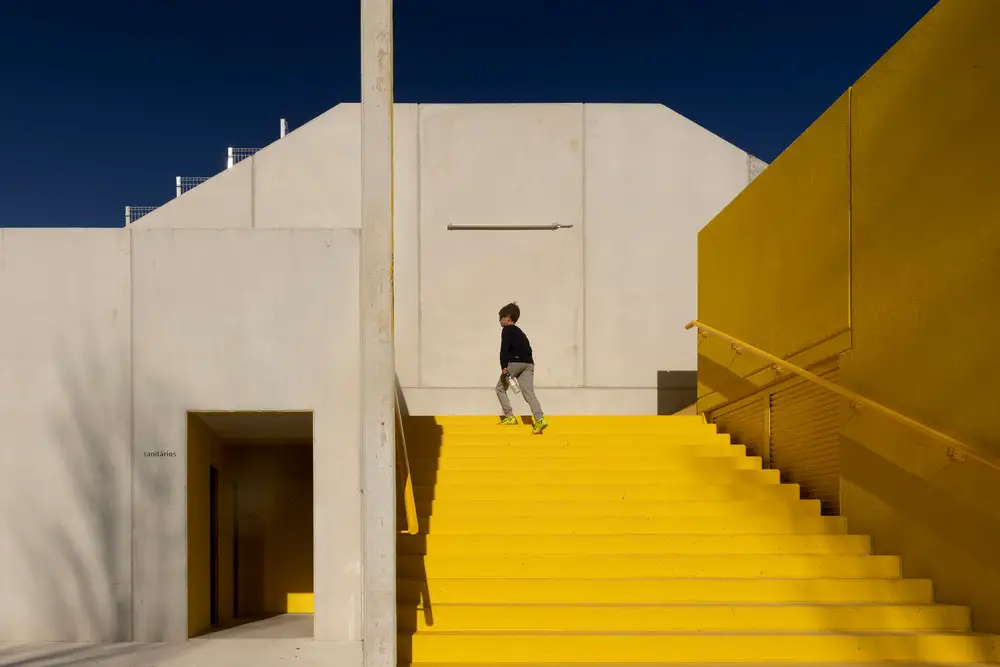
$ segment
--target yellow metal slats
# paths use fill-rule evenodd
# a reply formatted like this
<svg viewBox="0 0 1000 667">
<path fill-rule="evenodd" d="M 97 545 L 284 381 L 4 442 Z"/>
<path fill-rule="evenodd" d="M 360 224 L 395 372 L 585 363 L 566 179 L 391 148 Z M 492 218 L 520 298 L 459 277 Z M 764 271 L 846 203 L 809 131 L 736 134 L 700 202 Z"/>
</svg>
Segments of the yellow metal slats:
<svg viewBox="0 0 1000 667">
<path fill-rule="evenodd" d="M 847 405 L 844 399 L 816 384 L 805 380 L 792 380 L 777 388 L 770 396 L 770 449 L 772 467 L 780 469 L 783 482 L 796 483 L 801 486 L 804 497 L 820 499 L 824 514 L 840 514 L 840 431 L 847 414 Z M 830 382 L 838 382 L 839 370 L 835 368 L 818 374 Z"/>
</svg>

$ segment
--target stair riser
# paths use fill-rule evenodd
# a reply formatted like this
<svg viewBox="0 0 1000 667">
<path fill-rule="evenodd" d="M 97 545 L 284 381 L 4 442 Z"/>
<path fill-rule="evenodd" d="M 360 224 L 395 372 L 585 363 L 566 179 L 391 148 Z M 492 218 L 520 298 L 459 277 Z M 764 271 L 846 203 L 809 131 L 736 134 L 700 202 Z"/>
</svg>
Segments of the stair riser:
<svg viewBox="0 0 1000 667">
<path fill-rule="evenodd" d="M 962 607 L 938 605 L 920 606 L 705 606 L 700 605 L 611 607 L 559 606 L 435 605 L 425 608 L 403 605 L 399 607 L 398 624 L 400 631 L 438 632 L 445 631 L 498 631 L 668 632 L 969 632 L 969 611 Z"/>
<path fill-rule="evenodd" d="M 610 418 L 575 420 L 570 418 L 548 416 L 548 420 L 550 432 L 564 434 L 582 434 L 599 433 L 610 434 L 633 433 L 668 434 L 685 434 L 689 433 L 712 434 L 718 431 L 716 425 L 696 422 L 641 421 Z M 518 425 L 501 425 L 498 418 L 488 418 L 478 422 L 459 423 L 455 422 L 432 425 L 416 425 L 409 423 L 404 425 L 408 434 L 416 436 L 459 434 L 463 435 L 477 433 L 490 434 L 503 431 L 530 433 L 532 418 L 522 416 Z"/>
<path fill-rule="evenodd" d="M 514 473 L 539 471 L 552 475 L 559 475 L 581 471 L 585 472 L 620 471 L 631 473 L 637 471 L 664 471 L 672 473 L 696 473 L 741 470 L 762 470 L 762 460 L 758 457 L 699 457 L 644 459 L 624 459 L 605 455 L 601 457 L 548 459 L 540 458 L 454 458 L 434 460 L 416 459 L 410 461 L 410 467 L 415 479 L 425 478 L 437 472 L 462 471 L 491 472 L 494 476 Z"/>
<path fill-rule="evenodd" d="M 433 485 L 438 486 L 506 483 L 513 485 L 542 485 L 546 484 L 565 485 L 595 485 L 604 484 L 627 485 L 664 485 L 710 483 L 719 484 L 733 483 L 754 484 L 780 484 L 778 470 L 721 470 L 641 470 L 623 471 L 615 470 L 563 471 L 557 474 L 552 471 L 530 470 L 497 471 L 487 470 L 472 471 L 468 470 L 447 470 L 434 472 L 414 471 L 413 480 L 416 485 Z"/>
<path fill-rule="evenodd" d="M 802 662 L 806 663 L 899 661 L 968 663 L 1000 661 L 1000 650 L 994 637 L 951 635 L 700 635 L 571 635 L 551 636 L 462 634 L 458 635 L 418 634 L 411 637 L 400 636 L 399 654 L 402 659 L 423 662 L 481 662 L 485 660 L 506 663 L 655 663 L 667 660 L 671 662 L 755 662 L 764 664 L 776 662 Z"/>
<path fill-rule="evenodd" d="M 525 501 L 514 500 L 507 502 L 429 502 L 417 500 L 417 511 L 421 516 L 482 518 L 495 517 L 525 517 L 529 516 L 548 517 L 638 516 L 687 517 L 710 516 L 739 518 L 753 516 L 792 517 L 819 517 L 821 508 L 820 502 L 816 500 L 776 501 L 772 502 L 714 501 L 639 502 L 615 501 L 597 502 L 584 501 L 576 502 Z"/>
<path fill-rule="evenodd" d="M 565 427 L 570 426 L 591 430 L 603 427 L 612 428 L 636 428 L 640 427 L 714 429 L 716 424 L 710 424 L 697 415 L 630 415 L 626 416 L 612 415 L 549 415 L 548 419 Z M 447 430 L 454 428 L 496 428 L 498 418 L 491 415 L 443 415 L 432 418 L 434 427 Z M 515 415 L 525 425 L 531 423 L 531 414 Z M 406 425 L 421 426 L 420 420 L 425 418 L 416 417 L 407 420 Z M 429 419 L 426 423 L 430 425 Z"/>
<path fill-rule="evenodd" d="M 405 434 L 408 449 L 416 452 L 440 446 L 453 447 L 506 445 L 516 447 L 600 446 L 610 449 L 626 449 L 633 446 L 654 445 L 679 448 L 702 445 L 727 445 L 732 443 L 731 435 L 699 432 L 567 432 L 548 429 L 541 435 L 533 434 L 530 428 L 514 428 L 483 432 L 456 433 L 451 432 L 429 436 L 412 437 L 409 433 Z"/>
<path fill-rule="evenodd" d="M 719 579 L 762 578 L 828 578 L 832 579 L 897 578 L 901 576 L 899 558 L 891 556 L 859 556 L 743 555 L 705 555 L 542 556 L 519 555 L 483 557 L 413 556 L 397 556 L 398 576 L 438 578 L 596 578 L 617 579 L 665 577 L 670 578 Z"/>
<path fill-rule="evenodd" d="M 499 484 L 495 482 L 486 484 L 421 485 L 415 486 L 415 495 L 418 502 L 424 500 L 440 502 L 493 501 L 509 501 L 513 499 L 524 501 L 628 501 L 632 502 L 651 501 L 703 501 L 748 500 L 775 501 L 779 499 L 799 499 L 801 492 L 796 484 L 729 484 L 712 483 L 664 485 L 597 484 L 593 485 L 543 484 L 527 485 Z"/>
<path fill-rule="evenodd" d="M 599 535 L 648 534 L 676 535 L 747 534 L 775 535 L 782 534 L 844 534 L 846 525 L 842 517 L 728 517 L 706 516 L 699 517 L 641 516 L 618 517 L 614 516 L 574 517 L 499 517 L 494 519 L 474 517 L 424 517 L 419 518 L 420 531 L 433 535 L 493 534 L 498 535 L 547 535 L 595 534 Z"/>
<path fill-rule="evenodd" d="M 450 444 L 442 446 L 423 446 L 408 442 L 408 453 L 412 463 L 425 459 L 436 460 L 442 458 L 499 458 L 504 457 L 534 459 L 584 459 L 612 455 L 619 459 L 678 458 L 746 456 L 747 452 L 745 445 L 732 445 L 727 443 L 678 446 L 668 443 L 632 444 L 626 447 L 613 447 L 606 444 L 580 444 L 576 442 L 569 442 L 559 445 L 546 440 L 543 445 L 537 439 L 521 444 L 502 444 L 488 445 Z"/>
<path fill-rule="evenodd" d="M 563 536 L 541 535 L 514 536 L 470 535 L 445 536 L 403 535 L 396 541 L 399 555 L 419 555 L 428 553 L 446 556 L 484 556 L 525 554 L 570 555 L 655 554 L 767 554 L 866 555 L 870 553 L 870 541 L 866 536 L 843 535 L 716 535 L 712 536 L 614 535 L 571 535 Z"/>
<path fill-rule="evenodd" d="M 933 600 L 933 586 L 929 580 L 880 579 L 817 579 L 804 582 L 793 579 L 766 580 L 762 579 L 665 579 L 661 578 L 624 580 L 604 579 L 443 579 L 428 581 L 404 578 L 400 581 L 398 592 L 400 602 L 415 603 L 429 598 L 431 604 L 493 603 L 524 604 L 705 604 L 721 603 L 742 604 L 930 604 Z"/>
</svg>

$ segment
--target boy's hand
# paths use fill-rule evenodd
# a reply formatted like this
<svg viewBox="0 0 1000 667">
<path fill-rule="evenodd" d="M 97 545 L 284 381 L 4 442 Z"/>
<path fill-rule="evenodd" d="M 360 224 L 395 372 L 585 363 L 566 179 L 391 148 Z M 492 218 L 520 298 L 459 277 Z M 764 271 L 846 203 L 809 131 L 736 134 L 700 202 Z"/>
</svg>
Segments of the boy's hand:
<svg viewBox="0 0 1000 667">
<path fill-rule="evenodd" d="M 506 376 L 507 374 L 508 376 L 508 371 L 506 367 L 502 369 L 502 374 Z"/>
</svg>

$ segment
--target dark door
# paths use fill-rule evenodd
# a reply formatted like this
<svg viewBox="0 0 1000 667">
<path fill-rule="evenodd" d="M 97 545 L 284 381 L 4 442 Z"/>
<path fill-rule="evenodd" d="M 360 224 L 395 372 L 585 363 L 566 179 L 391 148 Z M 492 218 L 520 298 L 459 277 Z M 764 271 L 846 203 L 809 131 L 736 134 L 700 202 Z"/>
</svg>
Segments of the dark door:
<svg viewBox="0 0 1000 667">
<path fill-rule="evenodd" d="M 219 482 L 217 469 L 210 466 L 210 555 L 210 623 L 216 626 L 219 622 L 219 587 L 218 583 L 219 555 Z"/>
</svg>

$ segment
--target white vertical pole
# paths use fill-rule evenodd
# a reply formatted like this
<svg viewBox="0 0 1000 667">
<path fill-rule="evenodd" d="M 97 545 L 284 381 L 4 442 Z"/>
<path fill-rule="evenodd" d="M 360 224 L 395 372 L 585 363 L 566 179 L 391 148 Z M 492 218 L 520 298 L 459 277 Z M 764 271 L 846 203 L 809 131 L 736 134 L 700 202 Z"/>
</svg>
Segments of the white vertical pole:
<svg viewBox="0 0 1000 667">
<path fill-rule="evenodd" d="M 126 205 L 125 210 L 125 227 L 129 227 L 131 223 L 131 207 Z"/>
<path fill-rule="evenodd" d="M 181 176 L 177 176 L 176 179 L 176 197 L 179 197 L 182 193 Z"/>
<path fill-rule="evenodd" d="M 228 147 L 227 152 L 227 169 L 233 168 L 234 164 L 233 147 Z"/>
<path fill-rule="evenodd" d="M 393 0 L 361 0 L 361 181 L 362 187 L 361 256 L 362 378 L 363 419 L 362 425 L 363 627 L 364 667 L 396 667 L 396 545 L 395 422 L 394 417 L 395 385 L 392 288 L 393 232 Z"/>
<path fill-rule="evenodd" d="M 287 134 L 288 124 L 286 119 L 282 118 L 279 125 L 279 138 L 283 138 Z"/>
</svg>

